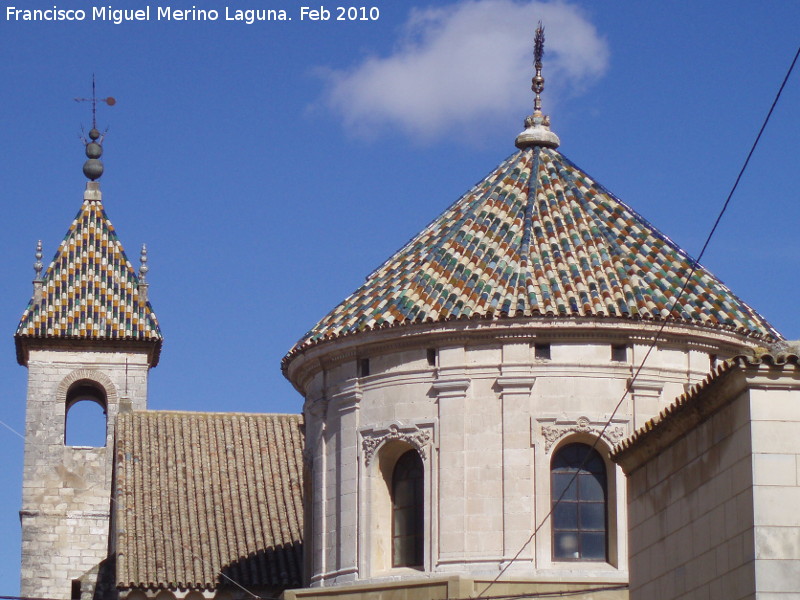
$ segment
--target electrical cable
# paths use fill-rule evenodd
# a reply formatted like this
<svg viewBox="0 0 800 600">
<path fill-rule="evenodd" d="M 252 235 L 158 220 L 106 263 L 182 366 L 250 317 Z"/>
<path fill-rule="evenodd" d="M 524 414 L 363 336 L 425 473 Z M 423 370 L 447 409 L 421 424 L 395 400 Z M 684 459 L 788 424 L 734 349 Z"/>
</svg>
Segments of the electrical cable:
<svg viewBox="0 0 800 600">
<path fill-rule="evenodd" d="M 680 291 L 673 301 L 671 306 L 640 364 L 626 386 L 625 391 L 595 440 L 590 450 L 594 450 L 605 433 L 622 404 L 628 396 L 634 383 L 644 367 L 665 328 L 669 324 L 671 315 L 687 288 L 733 196 L 779 100 L 800 55 L 800 46 L 797 51 L 754 142 L 713 226 L 710 231 L 696 260 L 692 261 L 692 267 Z M 501 570 L 492 582 L 488 584 L 475 599 L 492 600 L 527 598 L 562 597 L 592 592 L 620 589 L 627 589 L 627 585 L 579 590 L 572 590 L 489 597 L 484 595 L 519 557 L 551 516 L 554 510 L 574 482 L 577 475 L 589 459 L 591 451 L 587 455 L 573 475 L 569 483 L 528 539 L 516 554 Z M 258 596 L 219 570 L 218 574 L 249 595 L 255 600 L 274 600 L 268 597 Z M 14 596 L 0 596 L 0 600 L 53 600 L 55 599 Z M 24 436 L 0 420 L 0 424 L 24 439 Z M 207 563 L 202 557 L 197 555 L 189 548 L 183 547 L 201 562 Z M 117 503 L 117 499 L 112 496 L 112 502 Z"/>
<path fill-rule="evenodd" d="M 524 550 L 533 540 L 539 531 L 550 518 L 555 508 L 561 501 L 574 482 L 579 472 L 583 468 L 602 437 L 610 426 L 616 414 L 631 391 L 633 385 L 646 364 L 662 333 L 670 321 L 670 316 L 685 292 L 703 257 L 715 232 L 723 217 L 760 140 L 795 66 L 800 55 L 800 46 L 797 51 L 745 160 L 725 201 L 709 233 L 696 260 L 691 261 L 692 266 L 679 292 L 673 301 L 641 362 L 632 377 L 628 382 L 622 396 L 602 428 L 578 469 L 574 473 L 568 484 L 524 544 L 511 560 L 507 562 L 494 579 L 483 590 L 476 598 L 487 598 L 483 595 L 487 592 L 519 557 Z"/>
</svg>

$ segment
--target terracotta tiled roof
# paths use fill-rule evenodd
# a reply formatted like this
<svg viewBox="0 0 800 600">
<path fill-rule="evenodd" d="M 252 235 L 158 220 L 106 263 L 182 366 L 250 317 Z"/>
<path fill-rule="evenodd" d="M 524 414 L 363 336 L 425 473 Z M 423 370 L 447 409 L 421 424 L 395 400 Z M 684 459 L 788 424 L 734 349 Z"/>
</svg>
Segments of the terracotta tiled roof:
<svg viewBox="0 0 800 600">
<path fill-rule="evenodd" d="M 104 210 L 98 184 L 89 182 L 82 206 L 55 254 L 43 277 L 41 301 L 31 300 L 22 317 L 16 332 L 18 358 L 21 353 L 21 341 L 26 338 L 44 338 L 130 340 L 153 342 L 160 347 L 162 337 L 156 317 L 149 303 L 140 298 L 138 277 L 127 257 L 113 227 Z"/>
<path fill-rule="evenodd" d="M 372 328 L 415 322 L 477 317 L 490 318 L 537 315 L 606 317 L 663 320 L 694 262 L 677 245 L 553 148 L 532 147 L 514 153 L 368 277 L 364 284 L 313 327 L 295 346 L 289 356 L 307 345 Z M 703 267 L 699 266 L 671 318 L 706 326 L 738 330 L 754 335 L 780 338 L 780 334 Z"/>
<path fill-rule="evenodd" d="M 236 583 L 247 588 L 262 587 L 281 588 L 302 586 L 303 476 L 303 420 L 301 415 L 281 415 L 144 411 L 119 415 L 117 430 L 117 584 L 122 589 L 211 589 Z"/>
</svg>

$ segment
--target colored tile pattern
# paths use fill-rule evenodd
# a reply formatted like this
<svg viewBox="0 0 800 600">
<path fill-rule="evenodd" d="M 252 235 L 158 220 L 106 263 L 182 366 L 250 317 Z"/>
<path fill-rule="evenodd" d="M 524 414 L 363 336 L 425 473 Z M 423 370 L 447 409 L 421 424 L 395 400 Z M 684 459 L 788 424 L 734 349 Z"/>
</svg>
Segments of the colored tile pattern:
<svg viewBox="0 0 800 600">
<path fill-rule="evenodd" d="M 120 414 L 117 423 L 116 518 L 117 526 L 117 585 L 122 589 L 188 589 L 211 590 L 231 585 L 230 579 L 249 589 L 298 587 L 302 585 L 303 481 L 303 416 L 289 415 L 146 411 Z"/>
<path fill-rule="evenodd" d="M 16 332 L 17 337 L 88 339 L 128 339 L 161 342 L 162 337 L 156 317 L 149 302 L 141 302 L 139 296 L 139 280 L 99 200 L 92 200 L 87 197 L 44 275 L 42 300 L 38 304 L 32 299 L 22 317 Z"/>
<path fill-rule="evenodd" d="M 694 262 L 673 242 L 554 149 L 534 147 L 513 154 L 368 277 L 364 284 L 313 327 L 295 346 L 289 355 L 319 341 L 383 326 L 469 317 L 493 318 L 540 315 L 664 319 Z M 780 333 L 699 264 L 671 317 L 675 319 L 711 327 L 720 327 L 781 339 Z"/>
</svg>

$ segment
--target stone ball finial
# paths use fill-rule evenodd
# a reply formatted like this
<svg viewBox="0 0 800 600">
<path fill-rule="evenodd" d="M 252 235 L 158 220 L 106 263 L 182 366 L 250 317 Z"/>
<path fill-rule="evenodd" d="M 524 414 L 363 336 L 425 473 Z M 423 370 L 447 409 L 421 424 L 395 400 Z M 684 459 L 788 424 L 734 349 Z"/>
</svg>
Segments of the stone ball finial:
<svg viewBox="0 0 800 600">
<path fill-rule="evenodd" d="M 85 152 L 87 157 L 91 159 L 99 159 L 101 156 L 103 151 L 102 146 L 98 143 L 94 141 L 86 144 Z"/>
<path fill-rule="evenodd" d="M 89 132 L 88 134 L 91 140 L 97 140 L 100 136 L 101 135 L 100 131 L 93 127 Z"/>
<path fill-rule="evenodd" d="M 86 177 L 92 181 L 96 180 L 104 173 L 104 167 L 102 162 L 96 158 L 91 158 L 85 162 L 83 166 L 83 172 Z M 87 150 L 87 156 L 88 154 L 88 148 Z"/>
<path fill-rule="evenodd" d="M 42 272 L 43 266 L 42 260 L 43 256 L 43 249 L 42 242 L 43 241 L 39 240 L 36 245 L 35 258 L 35 262 L 33 266 L 36 276 L 36 280 L 40 280 Z"/>
</svg>

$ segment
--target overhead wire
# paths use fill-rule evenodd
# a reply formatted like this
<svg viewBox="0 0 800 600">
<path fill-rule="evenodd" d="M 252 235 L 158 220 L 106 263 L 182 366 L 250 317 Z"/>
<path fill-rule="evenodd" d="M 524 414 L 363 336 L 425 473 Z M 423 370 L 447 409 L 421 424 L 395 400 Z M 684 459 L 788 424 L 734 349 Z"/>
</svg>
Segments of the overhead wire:
<svg viewBox="0 0 800 600">
<path fill-rule="evenodd" d="M 575 481 L 579 472 L 586 464 L 613 420 L 623 403 L 629 395 L 636 380 L 642 371 L 670 320 L 672 314 L 692 279 L 721 221 L 759 143 L 769 121 L 800 56 L 799 46 L 745 160 L 707 237 L 697 258 L 691 261 L 691 267 L 679 292 L 672 303 L 638 367 L 627 383 L 622 396 L 615 406 L 580 465 L 575 471 L 564 489 L 529 537 L 512 559 L 506 563 L 495 578 L 475 597 L 486 599 L 485 594 L 521 555 L 552 515 L 556 507 L 562 500 Z"/>
<path fill-rule="evenodd" d="M 670 321 L 670 317 L 687 288 L 699 265 L 745 172 L 787 83 L 800 56 L 800 46 L 797 51 L 745 160 L 725 201 L 704 243 L 697 259 L 693 260 L 691 268 L 679 292 L 675 298 L 634 374 L 628 382 L 622 396 L 603 426 L 581 464 L 574 472 L 568 484 L 526 541 L 512 559 L 505 564 L 498 574 L 475 598 L 490 600 L 554 597 L 563 597 L 580 594 L 618 589 L 626 589 L 627 585 L 577 590 L 542 592 L 515 595 L 485 596 L 484 594 L 495 585 L 512 564 L 517 561 L 522 553 L 535 537 L 552 515 L 553 511 L 573 484 L 579 472 L 583 467 L 609 427 L 620 408 L 630 393 L 633 385 L 643 369 L 663 332 Z M 217 574 L 243 591 L 255 600 L 273 600 L 269 597 L 259 596 L 234 580 L 220 570 Z M 39 598 L 16 596 L 0 596 L 0 600 L 54 600 L 47 598 Z M 24 436 L 1 420 L 1 425 L 24 440 Z M 208 564 L 202 557 L 193 552 L 190 548 L 184 547 L 195 559 Z M 112 496 L 112 503 L 119 505 L 117 499 Z"/>
</svg>

